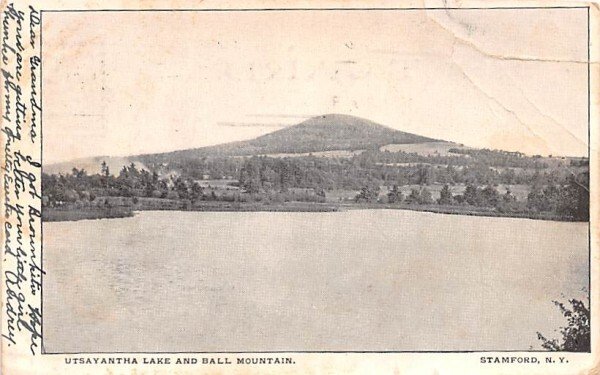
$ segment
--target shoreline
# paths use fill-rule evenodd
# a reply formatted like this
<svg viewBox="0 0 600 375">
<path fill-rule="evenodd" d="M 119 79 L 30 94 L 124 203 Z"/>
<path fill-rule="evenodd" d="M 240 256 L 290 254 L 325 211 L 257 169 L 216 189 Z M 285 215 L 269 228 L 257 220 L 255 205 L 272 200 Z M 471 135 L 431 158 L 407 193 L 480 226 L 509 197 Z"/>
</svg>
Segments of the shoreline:
<svg viewBox="0 0 600 375">
<path fill-rule="evenodd" d="M 124 207 L 117 207 L 104 209 L 104 208 L 67 209 L 61 209 L 47 208 L 48 207 L 42 209 L 42 222 L 62 222 L 69 221 L 92 220 L 107 219 L 133 217 L 135 212 Z"/>
<path fill-rule="evenodd" d="M 93 220 L 134 217 L 134 212 L 144 211 L 236 212 L 338 212 L 350 210 L 375 210 L 379 209 L 402 210 L 426 212 L 441 214 L 470 216 L 499 217 L 566 222 L 587 222 L 545 213 L 498 212 L 491 208 L 464 206 L 436 205 L 391 204 L 377 203 L 325 203 L 303 202 L 270 203 L 210 202 L 204 202 L 191 206 L 182 205 L 148 206 L 141 204 L 129 206 L 120 206 L 105 208 L 94 207 L 76 208 L 53 208 L 45 207 L 42 211 L 42 222 L 58 222 L 88 220 Z"/>
</svg>

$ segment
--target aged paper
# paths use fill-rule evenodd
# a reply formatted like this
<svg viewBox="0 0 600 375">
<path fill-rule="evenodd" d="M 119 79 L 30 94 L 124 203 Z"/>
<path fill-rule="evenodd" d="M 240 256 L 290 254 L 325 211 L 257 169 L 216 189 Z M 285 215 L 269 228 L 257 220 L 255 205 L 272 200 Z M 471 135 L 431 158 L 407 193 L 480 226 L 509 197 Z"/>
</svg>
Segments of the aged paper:
<svg viewBox="0 0 600 375">
<path fill-rule="evenodd" d="M 327 1 L 323 2 L 43 1 L 2 2 L 2 311 L 2 372 L 8 374 L 327 373 L 598 374 L 598 3 L 579 1 Z"/>
</svg>

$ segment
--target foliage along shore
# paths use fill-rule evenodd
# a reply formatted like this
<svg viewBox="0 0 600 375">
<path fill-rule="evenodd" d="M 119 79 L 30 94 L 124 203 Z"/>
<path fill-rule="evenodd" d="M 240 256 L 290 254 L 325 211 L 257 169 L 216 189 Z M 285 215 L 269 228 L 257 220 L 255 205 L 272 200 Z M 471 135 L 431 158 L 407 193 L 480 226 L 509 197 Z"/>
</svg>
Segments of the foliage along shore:
<svg viewBox="0 0 600 375">
<path fill-rule="evenodd" d="M 119 218 L 132 217 L 134 214 L 132 210 L 124 207 L 118 207 L 114 208 L 91 208 L 81 209 L 63 208 L 59 209 L 53 208 L 44 208 L 42 212 L 42 221 L 47 222 L 74 221 L 99 219 Z"/>
<path fill-rule="evenodd" d="M 217 212 L 331 212 L 338 211 L 340 207 L 330 204 L 313 204 L 305 202 L 293 202 L 277 204 L 251 203 L 203 202 L 198 204 L 190 205 L 189 202 L 185 202 L 163 199 L 147 199 L 141 198 L 136 200 L 136 203 L 125 203 L 121 206 L 95 207 L 76 207 L 72 206 L 56 208 L 50 207 L 44 208 L 42 212 L 43 222 L 74 221 L 90 219 L 123 218 L 134 216 L 134 211 L 194 211 Z"/>
<path fill-rule="evenodd" d="M 267 203 L 255 202 L 203 202 L 192 205 L 186 202 L 171 200 L 139 198 L 135 202 L 121 202 L 122 206 L 93 207 L 63 207 L 59 208 L 45 207 L 42 213 L 44 222 L 54 222 L 133 217 L 135 211 L 182 211 L 227 212 L 332 212 L 361 209 L 393 209 L 457 215 L 496 217 L 523 218 L 542 220 L 563 221 L 577 221 L 546 212 L 533 213 L 529 212 L 501 212 L 490 208 L 480 207 L 431 204 L 427 205 L 376 203 L 334 203 L 300 202 Z"/>
<path fill-rule="evenodd" d="M 589 221 L 589 162 L 588 158 L 532 157 L 506 151 L 450 149 L 447 155 L 436 154 L 425 156 L 413 153 L 383 151 L 375 149 L 348 157 L 323 157 L 311 155 L 288 157 L 253 156 L 249 157 L 215 157 L 174 161 L 160 160 L 146 160 L 143 169 L 132 163 L 114 175 L 103 161 L 99 173 L 89 174 L 86 170 L 73 168 L 69 174 L 42 174 L 43 197 L 42 202 L 44 210 L 86 210 L 92 207 L 100 218 L 104 211 L 113 216 L 112 207 L 128 207 L 130 211 L 143 210 L 267 211 L 299 211 L 332 210 L 344 207 L 391 208 L 470 215 L 521 217 L 569 221 Z"/>
</svg>

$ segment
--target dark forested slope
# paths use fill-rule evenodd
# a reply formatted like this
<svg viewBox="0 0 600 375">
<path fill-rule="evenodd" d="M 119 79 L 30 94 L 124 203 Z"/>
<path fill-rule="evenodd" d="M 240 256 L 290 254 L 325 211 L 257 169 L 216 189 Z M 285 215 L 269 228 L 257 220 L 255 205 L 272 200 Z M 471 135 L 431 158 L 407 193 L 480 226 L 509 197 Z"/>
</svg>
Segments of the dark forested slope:
<svg viewBox="0 0 600 375">
<path fill-rule="evenodd" d="M 250 140 L 160 154 L 152 154 L 139 156 L 140 160 L 147 163 L 174 161 L 173 159 L 195 158 L 207 156 L 243 156 L 282 153 L 305 153 L 338 150 L 345 150 L 349 151 L 371 149 L 390 144 L 407 144 L 429 142 L 436 140 L 417 135 L 391 129 L 368 120 L 353 116 L 337 114 L 328 114 L 311 118 L 299 124 L 264 135 Z"/>
</svg>

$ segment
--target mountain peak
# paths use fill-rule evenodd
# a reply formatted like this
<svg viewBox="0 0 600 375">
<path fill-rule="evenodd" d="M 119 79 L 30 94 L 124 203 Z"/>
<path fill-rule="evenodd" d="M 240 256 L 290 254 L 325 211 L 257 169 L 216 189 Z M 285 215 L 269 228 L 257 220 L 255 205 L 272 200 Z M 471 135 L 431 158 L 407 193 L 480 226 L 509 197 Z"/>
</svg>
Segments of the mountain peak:
<svg viewBox="0 0 600 375">
<path fill-rule="evenodd" d="M 372 148 L 394 143 L 400 144 L 429 142 L 435 140 L 432 139 L 392 129 L 369 120 L 354 116 L 341 114 L 325 114 L 310 118 L 300 123 L 265 135 L 248 142 L 257 147 L 272 148 L 278 149 L 269 152 L 311 152 L 335 150 L 355 150 Z"/>
<path fill-rule="evenodd" d="M 183 157 L 230 156 L 241 156 L 260 155 L 285 153 L 296 154 L 338 150 L 355 151 L 377 148 L 390 144 L 407 144 L 431 142 L 436 140 L 392 129 L 369 120 L 354 116 L 342 114 L 331 113 L 312 117 L 298 124 L 284 128 L 248 141 L 241 141 L 189 150 L 176 151 L 170 154 L 178 154 Z M 161 154 L 165 157 L 169 154 Z"/>
<path fill-rule="evenodd" d="M 393 130 L 369 120 L 355 116 L 342 114 L 331 113 L 312 117 L 295 126 L 336 126 L 355 127 L 359 128 L 362 127 L 374 127 L 385 128 L 391 130 Z"/>
<path fill-rule="evenodd" d="M 284 154 L 301 154 L 331 151 L 348 151 L 352 152 L 370 149 L 377 149 L 387 145 L 419 144 L 438 141 L 433 139 L 392 129 L 369 120 L 350 115 L 330 113 L 309 118 L 302 122 L 247 141 L 241 141 L 206 147 L 162 153 L 141 155 L 130 157 L 130 159 L 151 166 L 170 162 L 174 160 L 186 160 L 207 157 L 221 157 Z M 98 158 L 94 158 L 93 165 L 99 165 Z M 72 166 L 68 164 L 67 173 Z"/>
</svg>

